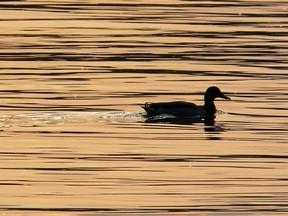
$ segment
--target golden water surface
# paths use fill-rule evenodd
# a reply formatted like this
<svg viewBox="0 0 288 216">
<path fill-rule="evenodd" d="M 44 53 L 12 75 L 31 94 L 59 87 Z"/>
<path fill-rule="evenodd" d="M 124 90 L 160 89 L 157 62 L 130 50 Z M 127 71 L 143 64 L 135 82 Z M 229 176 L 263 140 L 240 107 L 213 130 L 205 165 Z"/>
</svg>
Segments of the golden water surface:
<svg viewBox="0 0 288 216">
<path fill-rule="evenodd" d="M 141 215 L 145 214 L 158 215 L 269 215 L 288 214 L 288 155 L 287 81 L 288 1 L 248 0 L 231 1 L 147 0 L 80 0 L 20 1 L 1 1 L 0 31 L 0 124 L 1 128 L 0 169 L 0 215 Z M 213 126 L 206 126 L 202 123 L 147 123 L 140 105 L 146 102 L 184 100 L 202 104 L 204 91 L 211 85 L 217 86 L 230 97 L 232 101 L 216 100 L 216 106 L 220 111 Z"/>
</svg>

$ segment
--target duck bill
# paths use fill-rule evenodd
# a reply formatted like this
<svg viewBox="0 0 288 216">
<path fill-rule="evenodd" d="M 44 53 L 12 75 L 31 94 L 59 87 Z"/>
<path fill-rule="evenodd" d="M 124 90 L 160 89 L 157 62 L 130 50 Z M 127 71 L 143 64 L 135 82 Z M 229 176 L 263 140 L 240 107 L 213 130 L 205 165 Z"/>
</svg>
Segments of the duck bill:
<svg viewBox="0 0 288 216">
<path fill-rule="evenodd" d="M 220 97 L 224 99 L 231 100 L 229 97 L 223 94 L 220 96 Z"/>
</svg>

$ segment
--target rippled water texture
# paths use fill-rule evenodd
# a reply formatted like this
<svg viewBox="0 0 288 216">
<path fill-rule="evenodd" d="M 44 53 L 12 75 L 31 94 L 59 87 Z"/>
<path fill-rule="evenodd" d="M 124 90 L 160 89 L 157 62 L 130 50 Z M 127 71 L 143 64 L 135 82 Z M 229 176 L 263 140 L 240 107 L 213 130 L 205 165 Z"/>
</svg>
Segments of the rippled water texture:
<svg viewBox="0 0 288 216">
<path fill-rule="evenodd" d="M 100 1 L 61 0 L 47 1 L 1 1 L 0 31 L 0 110 L 1 142 L 0 159 L 0 209 L 2 215 L 141 215 L 145 214 L 158 215 L 269 215 L 288 214 L 288 203 L 287 92 L 287 66 L 288 6 L 287 1 L 249 0 L 229 1 L 191 1 L 187 0 L 157 1 L 110 0 Z M 208 86 L 219 86 L 233 101 L 216 100 L 216 105 L 219 110 L 214 124 L 191 121 L 147 121 L 140 105 L 146 102 L 167 101 L 191 101 L 203 105 L 203 95 Z"/>
</svg>

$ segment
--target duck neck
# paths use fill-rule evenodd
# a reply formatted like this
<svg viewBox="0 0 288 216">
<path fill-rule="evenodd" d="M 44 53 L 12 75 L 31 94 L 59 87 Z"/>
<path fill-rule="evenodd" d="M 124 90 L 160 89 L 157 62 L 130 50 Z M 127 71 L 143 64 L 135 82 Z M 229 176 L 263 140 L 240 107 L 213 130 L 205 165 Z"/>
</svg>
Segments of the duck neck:
<svg viewBox="0 0 288 216">
<path fill-rule="evenodd" d="M 207 115 L 214 115 L 216 112 L 216 108 L 214 103 L 214 99 L 210 98 L 205 96 L 204 100 L 205 102 L 204 107 Z"/>
</svg>

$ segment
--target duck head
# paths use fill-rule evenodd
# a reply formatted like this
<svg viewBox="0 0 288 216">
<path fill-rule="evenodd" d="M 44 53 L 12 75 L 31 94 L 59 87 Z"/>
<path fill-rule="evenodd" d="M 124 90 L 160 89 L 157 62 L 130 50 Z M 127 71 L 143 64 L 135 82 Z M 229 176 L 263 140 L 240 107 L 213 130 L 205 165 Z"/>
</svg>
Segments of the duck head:
<svg viewBox="0 0 288 216">
<path fill-rule="evenodd" d="M 231 100 L 228 96 L 224 95 L 218 87 L 212 86 L 207 89 L 204 98 L 205 104 L 204 106 L 207 114 L 215 114 L 216 112 L 216 108 L 214 104 L 214 100 L 219 97 L 224 99 Z"/>
<path fill-rule="evenodd" d="M 212 102 L 217 98 L 219 97 L 224 99 L 231 100 L 228 96 L 224 95 L 218 87 L 213 86 L 211 87 L 210 87 L 206 90 L 205 97 L 204 96 L 205 103 L 209 103 L 208 104 Z"/>
</svg>

